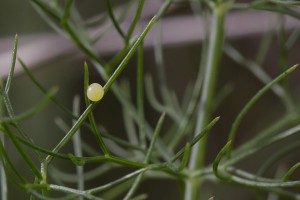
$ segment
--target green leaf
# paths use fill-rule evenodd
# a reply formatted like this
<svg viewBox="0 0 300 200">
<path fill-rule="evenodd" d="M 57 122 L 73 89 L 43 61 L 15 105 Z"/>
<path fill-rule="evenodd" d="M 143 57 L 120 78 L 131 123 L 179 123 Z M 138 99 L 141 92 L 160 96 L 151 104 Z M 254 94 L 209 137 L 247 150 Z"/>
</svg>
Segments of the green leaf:
<svg viewBox="0 0 300 200">
<path fill-rule="evenodd" d="M 114 72 L 110 77 L 106 83 L 104 87 L 105 93 L 108 91 L 111 86 L 116 80 L 124 69 L 128 63 L 130 59 L 133 55 L 148 33 L 156 21 L 157 20 L 155 16 L 150 20 L 150 21 L 144 30 L 134 44 L 117 68 Z"/>
<path fill-rule="evenodd" d="M 187 166 L 190 154 L 191 146 L 188 142 L 185 147 L 185 149 L 183 157 L 181 164 L 178 169 L 179 173 L 181 171 Z"/>
<path fill-rule="evenodd" d="M 233 123 L 229 134 L 228 141 L 232 141 L 233 144 L 235 137 L 237 133 L 238 128 L 242 120 L 248 112 L 263 95 L 272 88 L 272 86 L 279 82 L 285 78 L 296 69 L 298 65 L 294 65 L 294 66 L 290 68 L 281 74 L 279 76 L 269 83 L 256 93 L 244 107 L 241 111 L 236 118 Z M 231 149 L 227 152 L 228 157 L 230 157 L 231 151 Z"/>
<path fill-rule="evenodd" d="M 284 176 L 283 179 L 284 182 L 287 182 L 293 173 L 300 167 L 300 163 L 296 163 L 296 164 L 292 166 Z"/>
<path fill-rule="evenodd" d="M 200 141 L 200 139 L 204 137 L 215 124 L 219 121 L 220 117 L 217 117 L 214 119 L 194 138 L 193 139 L 190 143 L 191 148 L 192 147 Z M 183 148 L 177 152 L 177 154 L 169 161 L 172 163 L 173 163 L 181 157 L 184 153 L 186 149 L 184 148 L 186 147 Z"/>
<path fill-rule="evenodd" d="M 225 169 L 222 171 L 219 170 L 219 165 L 221 161 L 222 158 L 230 148 L 232 144 L 231 140 L 230 142 L 229 140 L 227 143 L 221 150 L 216 157 L 213 163 L 213 171 L 216 177 L 222 180 L 229 181 L 230 179 L 230 177 L 227 173 L 226 175 Z"/>
<path fill-rule="evenodd" d="M 105 0 L 106 5 L 108 9 L 108 12 L 109 16 L 111 19 L 115 28 L 119 34 L 124 40 L 125 41 L 126 41 L 126 37 L 119 24 L 114 15 L 112 6 L 111 1 L 112 0 Z"/>
<path fill-rule="evenodd" d="M 12 59 L 9 73 L 6 84 L 5 89 L 6 94 L 8 94 L 10 89 L 12 80 L 13 78 L 15 66 L 17 53 L 18 47 L 18 36 L 16 33 L 15 37 L 15 41 L 12 55 Z"/>
<path fill-rule="evenodd" d="M 19 142 L 16 137 L 11 131 L 7 125 L 2 123 L 2 125 L 5 131 L 8 135 L 11 140 L 17 149 L 18 151 L 25 161 L 35 175 L 36 176 L 41 180 L 42 180 L 42 176 L 40 172 L 35 165 L 29 156 L 21 146 L 19 143 Z"/>
<path fill-rule="evenodd" d="M 48 91 L 44 97 L 37 105 L 30 109 L 26 111 L 21 114 L 17 115 L 13 117 L 6 117 L 0 118 L 0 122 L 4 122 L 7 123 L 12 122 L 10 123 L 23 121 L 27 119 L 28 119 L 38 113 L 46 106 L 51 99 L 52 98 L 57 94 L 58 89 L 56 86 Z"/>
</svg>

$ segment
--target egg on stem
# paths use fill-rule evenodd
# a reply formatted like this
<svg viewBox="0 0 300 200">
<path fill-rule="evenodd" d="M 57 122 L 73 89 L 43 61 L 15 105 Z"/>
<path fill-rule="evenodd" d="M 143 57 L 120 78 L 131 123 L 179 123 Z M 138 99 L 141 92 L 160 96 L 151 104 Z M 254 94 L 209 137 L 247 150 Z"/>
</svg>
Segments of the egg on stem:
<svg viewBox="0 0 300 200">
<path fill-rule="evenodd" d="M 96 83 L 92 83 L 91 86 L 90 84 L 87 90 L 87 95 L 88 99 L 94 102 L 96 102 L 102 99 L 104 95 L 104 90 L 102 86 L 100 84 Z"/>
</svg>

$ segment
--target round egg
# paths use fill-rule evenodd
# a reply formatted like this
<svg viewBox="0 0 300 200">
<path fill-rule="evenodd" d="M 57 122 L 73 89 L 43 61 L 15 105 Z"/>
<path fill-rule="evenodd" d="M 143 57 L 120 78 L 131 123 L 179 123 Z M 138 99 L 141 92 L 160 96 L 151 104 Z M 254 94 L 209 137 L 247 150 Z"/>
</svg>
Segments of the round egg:
<svg viewBox="0 0 300 200">
<path fill-rule="evenodd" d="M 100 84 L 96 83 L 93 83 L 88 87 L 87 92 L 87 96 L 91 101 L 96 102 L 102 99 L 104 95 L 104 90 L 102 86 Z"/>
</svg>

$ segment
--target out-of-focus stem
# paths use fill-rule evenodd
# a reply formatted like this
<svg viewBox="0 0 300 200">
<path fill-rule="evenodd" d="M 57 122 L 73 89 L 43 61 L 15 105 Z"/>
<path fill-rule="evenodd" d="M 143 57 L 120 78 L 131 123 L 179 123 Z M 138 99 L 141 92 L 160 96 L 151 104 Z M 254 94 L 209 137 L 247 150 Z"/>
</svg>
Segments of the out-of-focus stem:
<svg viewBox="0 0 300 200">
<path fill-rule="evenodd" d="M 209 39 L 207 59 L 205 67 L 205 73 L 202 91 L 200 100 L 196 127 L 195 134 L 199 133 L 203 128 L 205 126 L 206 126 L 210 119 L 212 114 L 212 104 L 213 98 L 220 57 L 222 51 L 223 35 L 224 17 L 227 10 L 227 5 L 220 4 L 213 6 L 211 20 L 212 25 L 211 26 Z M 205 137 L 192 149 L 191 157 L 189 165 L 189 169 L 192 171 L 202 168 L 204 164 L 205 152 L 207 140 L 207 137 Z M 194 200 L 198 199 L 199 194 L 202 181 L 199 177 L 198 179 L 188 179 L 185 184 L 185 200 Z"/>
</svg>

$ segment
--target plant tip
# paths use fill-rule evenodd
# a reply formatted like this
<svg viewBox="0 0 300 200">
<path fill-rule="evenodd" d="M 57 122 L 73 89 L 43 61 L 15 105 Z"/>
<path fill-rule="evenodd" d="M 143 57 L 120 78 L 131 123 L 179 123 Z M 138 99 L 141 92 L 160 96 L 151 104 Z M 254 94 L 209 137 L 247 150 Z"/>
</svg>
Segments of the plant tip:
<svg viewBox="0 0 300 200">
<path fill-rule="evenodd" d="M 59 86 L 55 86 L 50 89 L 52 94 L 54 95 L 58 92 L 59 88 Z"/>
<path fill-rule="evenodd" d="M 296 68 L 300 65 L 298 64 L 296 64 L 292 67 Z"/>
<path fill-rule="evenodd" d="M 300 64 L 296 64 L 294 65 L 286 71 L 289 73 L 292 72 L 295 70 L 296 70 L 296 69 L 299 65 Z"/>
</svg>

